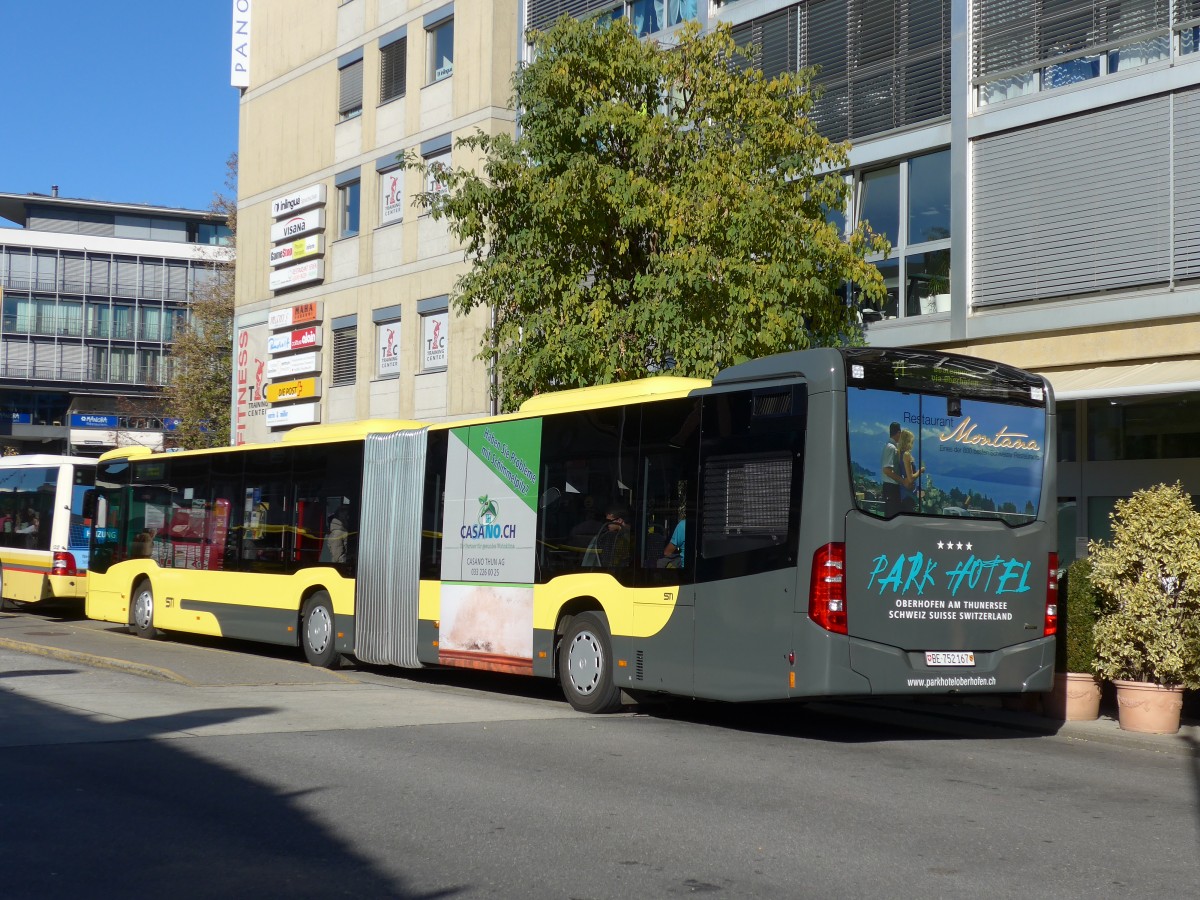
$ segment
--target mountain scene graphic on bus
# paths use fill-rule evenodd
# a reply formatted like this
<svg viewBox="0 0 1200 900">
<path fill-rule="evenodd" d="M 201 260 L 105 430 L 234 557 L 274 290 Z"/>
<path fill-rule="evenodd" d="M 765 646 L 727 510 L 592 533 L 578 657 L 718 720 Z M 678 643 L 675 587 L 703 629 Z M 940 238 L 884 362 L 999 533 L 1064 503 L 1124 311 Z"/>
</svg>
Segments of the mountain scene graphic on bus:
<svg viewBox="0 0 1200 900">
<path fill-rule="evenodd" d="M 1045 444 L 1044 411 L 1038 408 L 964 398 L 956 415 L 950 415 L 945 396 L 870 389 L 849 391 L 847 397 L 850 464 L 858 507 L 874 515 L 884 515 L 884 460 L 890 458 L 888 450 L 904 440 L 912 472 L 918 473 L 913 487 L 905 489 L 906 510 L 930 514 L 967 517 L 1001 518 L 1013 525 L 1036 519 Z M 898 425 L 900 430 L 892 435 L 892 425 Z"/>
</svg>

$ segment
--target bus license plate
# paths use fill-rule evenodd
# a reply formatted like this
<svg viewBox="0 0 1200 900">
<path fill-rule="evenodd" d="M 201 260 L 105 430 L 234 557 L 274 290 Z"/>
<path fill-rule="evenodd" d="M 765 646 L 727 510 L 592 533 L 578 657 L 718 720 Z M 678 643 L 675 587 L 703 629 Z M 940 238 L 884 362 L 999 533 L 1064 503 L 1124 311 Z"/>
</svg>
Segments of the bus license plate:
<svg viewBox="0 0 1200 900">
<path fill-rule="evenodd" d="M 927 651 L 925 655 L 927 666 L 975 666 L 974 652 L 945 652 Z"/>
</svg>

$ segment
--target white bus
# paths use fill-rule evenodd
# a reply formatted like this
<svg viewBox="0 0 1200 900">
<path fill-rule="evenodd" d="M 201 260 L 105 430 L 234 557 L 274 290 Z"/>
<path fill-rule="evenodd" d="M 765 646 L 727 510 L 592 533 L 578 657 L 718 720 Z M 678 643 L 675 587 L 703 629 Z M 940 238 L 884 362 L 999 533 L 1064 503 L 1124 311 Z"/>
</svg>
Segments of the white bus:
<svg viewBox="0 0 1200 900">
<path fill-rule="evenodd" d="M 85 495 L 93 488 L 96 460 L 88 458 L 46 455 L 21 455 L 0 458 L 0 594 L 4 601 L 27 604 L 56 599 L 83 599 L 85 595 L 91 524 L 84 514 Z"/>
</svg>

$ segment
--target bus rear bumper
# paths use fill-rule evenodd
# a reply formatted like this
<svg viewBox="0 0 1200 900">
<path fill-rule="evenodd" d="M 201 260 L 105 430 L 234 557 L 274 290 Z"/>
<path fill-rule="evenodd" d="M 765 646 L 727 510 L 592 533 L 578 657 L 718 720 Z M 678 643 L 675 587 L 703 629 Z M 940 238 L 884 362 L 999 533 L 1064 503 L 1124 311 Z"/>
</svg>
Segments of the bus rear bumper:
<svg viewBox="0 0 1200 900">
<path fill-rule="evenodd" d="M 851 668 L 869 681 L 871 694 L 932 694 L 1041 692 L 1050 691 L 1053 685 L 1055 640 L 1051 637 L 993 651 L 976 651 L 972 653 L 974 665 L 954 666 L 927 665 L 925 651 L 915 652 L 854 639 L 850 640 Z"/>
</svg>

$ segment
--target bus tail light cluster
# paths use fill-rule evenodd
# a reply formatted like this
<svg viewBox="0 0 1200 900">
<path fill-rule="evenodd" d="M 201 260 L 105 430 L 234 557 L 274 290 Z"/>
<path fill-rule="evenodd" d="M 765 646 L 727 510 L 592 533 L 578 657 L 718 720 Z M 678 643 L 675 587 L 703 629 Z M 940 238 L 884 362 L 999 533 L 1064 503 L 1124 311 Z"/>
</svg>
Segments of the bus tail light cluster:
<svg viewBox="0 0 1200 900">
<path fill-rule="evenodd" d="M 1048 568 L 1046 590 L 1044 630 L 1044 636 L 1057 635 L 1058 613 L 1058 556 L 1056 552 L 1050 552 L 1048 559 Z"/>
<path fill-rule="evenodd" d="M 845 563 L 845 544 L 839 542 L 825 544 L 814 553 L 811 575 L 809 605 L 809 616 L 819 626 L 833 633 L 848 634 L 846 602 Z"/>
<path fill-rule="evenodd" d="M 54 551 L 53 555 L 52 568 L 51 574 L 57 576 L 67 576 L 72 577 L 77 575 L 76 561 L 72 553 L 64 551 Z"/>
</svg>

